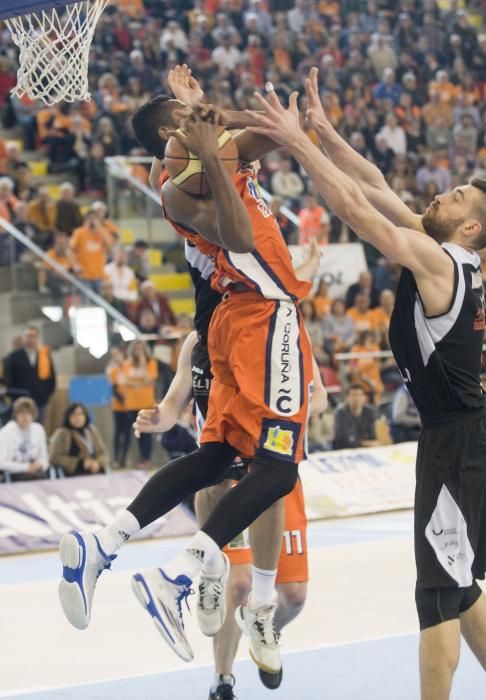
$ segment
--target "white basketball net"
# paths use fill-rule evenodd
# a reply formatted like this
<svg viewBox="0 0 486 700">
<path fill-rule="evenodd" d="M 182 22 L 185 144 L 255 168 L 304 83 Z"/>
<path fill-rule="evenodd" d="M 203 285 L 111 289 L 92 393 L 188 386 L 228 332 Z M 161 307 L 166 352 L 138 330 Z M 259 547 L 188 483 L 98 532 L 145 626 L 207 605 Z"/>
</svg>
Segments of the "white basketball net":
<svg viewBox="0 0 486 700">
<path fill-rule="evenodd" d="M 13 40 L 20 50 L 17 84 L 12 93 L 18 97 L 26 95 L 33 100 L 39 99 L 49 105 L 62 101 L 71 102 L 82 100 L 89 100 L 91 96 L 88 87 L 88 71 L 89 53 L 96 25 L 103 11 L 111 0 L 84 0 L 60 9 L 49 9 L 23 16 L 7 19 L 6 23 L 12 34 Z"/>
</svg>

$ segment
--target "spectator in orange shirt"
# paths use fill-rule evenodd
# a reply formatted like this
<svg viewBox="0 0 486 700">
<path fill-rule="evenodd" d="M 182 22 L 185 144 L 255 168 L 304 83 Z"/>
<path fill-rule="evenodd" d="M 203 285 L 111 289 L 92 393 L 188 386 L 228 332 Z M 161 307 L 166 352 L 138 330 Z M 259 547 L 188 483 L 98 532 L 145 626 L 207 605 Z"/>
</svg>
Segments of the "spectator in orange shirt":
<svg viewBox="0 0 486 700">
<path fill-rule="evenodd" d="M 375 405 L 379 404 L 384 389 L 381 377 L 381 369 L 380 360 L 375 357 L 363 357 L 363 359 L 358 359 L 352 360 L 350 364 L 351 372 L 351 381 L 362 385 L 371 403 Z M 375 337 L 373 331 L 363 331 L 359 337 L 359 342 L 351 348 L 351 353 L 359 353 L 364 355 L 370 353 L 378 352 L 380 349 L 378 345 L 375 341 Z"/>
<path fill-rule="evenodd" d="M 114 468 L 123 468 L 125 464 L 131 437 L 131 427 L 127 418 L 127 412 L 125 406 L 125 397 L 124 393 L 125 383 L 124 371 L 123 371 L 125 359 L 123 352 L 118 346 L 111 349 L 111 358 L 106 370 L 107 377 L 112 387 L 112 397 L 111 406 L 113 415 L 114 427 L 113 444 Z"/>
<path fill-rule="evenodd" d="M 57 271 L 46 262 L 43 262 L 38 278 L 40 293 L 46 293 L 51 292 L 56 298 L 67 294 L 71 291 L 71 284 Z M 73 267 L 73 260 L 71 251 L 69 247 L 69 240 L 68 236 L 65 232 L 59 231 L 55 235 L 53 248 L 47 251 L 47 256 L 69 273 Z"/>
<path fill-rule="evenodd" d="M 370 309 L 370 296 L 365 293 L 361 292 L 356 295 L 354 306 L 348 309 L 347 314 L 353 321 L 357 332 L 359 333 L 363 331 L 374 331 L 376 324 L 375 315 L 374 311 Z"/>
<path fill-rule="evenodd" d="M 118 243 L 120 236 L 119 229 L 115 223 L 108 218 L 108 209 L 106 205 L 103 201 L 96 201 L 91 205 L 91 210 L 97 215 L 99 222 L 103 228 L 108 234 L 111 240 L 111 246 L 115 245 Z"/>
<path fill-rule="evenodd" d="M 395 301 L 395 294 L 390 289 L 384 289 L 380 295 L 380 302 L 379 306 L 372 310 L 374 316 L 375 322 L 374 326 L 375 330 L 379 335 L 380 340 L 386 339 L 388 332 L 389 324 Z"/>
<path fill-rule="evenodd" d="M 318 205 L 317 198 L 313 195 L 307 195 L 304 200 L 304 208 L 300 211 L 299 218 L 299 244 L 302 245 L 309 243 L 314 237 L 319 243 L 323 245 L 328 243 L 330 226 L 330 220 L 329 216 L 323 207 Z"/>
<path fill-rule="evenodd" d="M 314 304 L 317 317 L 321 319 L 325 316 L 330 312 L 333 301 L 330 297 L 328 293 L 329 286 L 322 278 L 318 285 L 315 295 L 314 300 Z"/>
<path fill-rule="evenodd" d="M 124 384 L 123 388 L 124 406 L 127 413 L 127 424 L 132 425 L 135 421 L 139 410 L 152 408 L 155 403 L 155 385 L 158 375 L 158 368 L 157 361 L 151 356 L 150 351 L 146 343 L 140 340 L 134 340 L 129 347 L 127 360 L 123 364 L 123 372 Z M 139 445 L 141 460 L 138 466 L 144 469 L 149 468 L 152 448 L 152 438 L 150 433 L 142 433 L 139 440 Z"/>
<path fill-rule="evenodd" d="M 107 260 L 107 255 L 111 248 L 111 238 L 107 232 L 100 223 L 98 215 L 91 209 L 86 216 L 84 225 L 74 230 L 71 240 L 71 248 L 75 260 L 74 269 L 82 281 L 90 288 L 99 293 L 104 276 L 104 270 Z"/>
</svg>

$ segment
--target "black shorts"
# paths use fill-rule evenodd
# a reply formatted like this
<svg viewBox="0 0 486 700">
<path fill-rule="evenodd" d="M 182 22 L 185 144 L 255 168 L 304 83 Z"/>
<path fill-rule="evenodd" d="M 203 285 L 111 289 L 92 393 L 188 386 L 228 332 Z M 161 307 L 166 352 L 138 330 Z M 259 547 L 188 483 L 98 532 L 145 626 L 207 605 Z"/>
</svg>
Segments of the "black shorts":
<svg viewBox="0 0 486 700">
<path fill-rule="evenodd" d="M 195 417 L 198 434 L 202 429 L 202 425 L 207 415 L 209 395 L 212 379 L 211 368 L 208 350 L 206 345 L 198 341 L 193 349 L 191 357 L 192 381 L 192 386 L 195 408 Z M 248 468 L 248 460 L 237 458 L 225 474 L 222 480 L 230 479 L 238 482 L 247 472 Z"/>
<path fill-rule="evenodd" d="M 448 587 L 453 586 L 466 587 L 471 585 L 474 579 L 484 579 L 486 568 L 486 411 L 480 411 L 440 425 L 425 428 L 419 439 L 416 472 L 415 517 L 415 554 L 417 569 L 417 587 L 422 588 Z"/>
</svg>

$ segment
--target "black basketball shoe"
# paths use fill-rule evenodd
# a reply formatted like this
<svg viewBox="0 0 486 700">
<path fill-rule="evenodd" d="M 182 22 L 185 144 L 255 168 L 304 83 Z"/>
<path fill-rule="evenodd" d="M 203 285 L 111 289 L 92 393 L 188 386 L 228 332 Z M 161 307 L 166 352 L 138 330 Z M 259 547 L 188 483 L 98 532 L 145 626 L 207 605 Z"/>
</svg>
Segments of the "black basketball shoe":
<svg viewBox="0 0 486 700">
<path fill-rule="evenodd" d="M 223 676 L 220 676 L 220 682 L 218 686 L 215 691 L 210 691 L 209 700 L 236 700 L 236 696 L 235 696 L 233 691 L 235 683 L 234 677 L 232 676 L 232 681 L 229 683 L 224 681 Z"/>
<path fill-rule="evenodd" d="M 283 676 L 283 668 L 281 668 L 279 672 L 274 674 L 264 671 L 260 668 L 258 668 L 258 673 L 261 681 L 264 686 L 268 689 L 278 689 L 281 684 Z"/>
</svg>

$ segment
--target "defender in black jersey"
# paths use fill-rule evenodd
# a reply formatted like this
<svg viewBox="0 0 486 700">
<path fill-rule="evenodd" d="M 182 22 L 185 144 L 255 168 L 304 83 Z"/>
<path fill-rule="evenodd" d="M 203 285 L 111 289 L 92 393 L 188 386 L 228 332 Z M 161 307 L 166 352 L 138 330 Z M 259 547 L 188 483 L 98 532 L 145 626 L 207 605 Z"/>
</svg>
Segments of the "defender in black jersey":
<svg viewBox="0 0 486 700">
<path fill-rule="evenodd" d="M 300 126 L 296 93 L 291 97 L 289 110 L 284 110 L 272 89 L 267 101 L 258 96 L 265 115 L 252 114 L 260 126 L 255 129 L 285 146 L 306 170 L 332 210 L 362 238 L 375 246 L 383 255 L 403 266 L 390 332 L 391 345 L 400 370 L 421 415 L 424 427 L 419 441 L 415 509 L 415 532 L 417 575 L 416 601 L 421 629 L 420 666 L 422 700 L 448 700 L 453 676 L 458 661 L 461 633 L 486 670 L 486 600 L 475 579 L 484 579 L 486 567 L 486 412 L 480 381 L 481 354 L 485 323 L 485 303 L 477 251 L 486 245 L 486 180 L 473 179 L 470 184 L 436 197 L 422 218 L 412 213 L 389 188 L 380 172 L 345 143 L 327 120 L 319 96 L 316 68 L 312 70 L 306 85 L 308 101 L 307 120 L 317 133 L 331 160 L 312 144 Z"/>
</svg>

